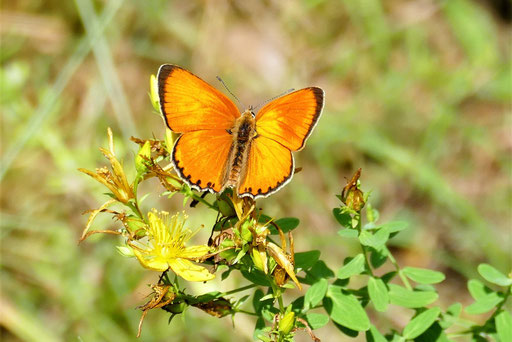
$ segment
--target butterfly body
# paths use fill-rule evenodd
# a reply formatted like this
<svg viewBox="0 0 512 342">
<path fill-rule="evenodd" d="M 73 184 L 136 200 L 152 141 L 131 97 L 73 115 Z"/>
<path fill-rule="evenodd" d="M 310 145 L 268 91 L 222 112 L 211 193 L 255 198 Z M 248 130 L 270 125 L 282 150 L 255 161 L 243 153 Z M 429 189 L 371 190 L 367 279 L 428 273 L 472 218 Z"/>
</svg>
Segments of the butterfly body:
<svg viewBox="0 0 512 342">
<path fill-rule="evenodd" d="M 176 140 L 172 153 L 172 162 L 179 176 L 193 188 L 202 191 L 206 190 L 218 193 L 229 187 L 234 189 L 240 197 L 265 197 L 277 191 L 290 181 L 293 175 L 294 163 L 292 152 L 303 148 L 322 111 L 324 94 L 320 88 L 312 87 L 299 90 L 276 99 L 267 104 L 255 114 L 251 107 L 242 114 L 226 96 L 196 76 L 184 69 L 174 65 L 161 65 L 158 75 L 158 88 L 160 107 L 167 125 L 172 131 L 183 134 Z"/>
<path fill-rule="evenodd" d="M 243 167 L 246 163 L 250 145 L 252 140 L 256 138 L 257 135 L 254 114 L 250 110 L 246 110 L 235 122 L 235 126 L 230 131 L 233 136 L 233 142 L 230 153 L 229 164 L 228 162 L 229 167 L 226 171 L 226 178 L 225 187 L 236 187 L 243 172 Z"/>
</svg>

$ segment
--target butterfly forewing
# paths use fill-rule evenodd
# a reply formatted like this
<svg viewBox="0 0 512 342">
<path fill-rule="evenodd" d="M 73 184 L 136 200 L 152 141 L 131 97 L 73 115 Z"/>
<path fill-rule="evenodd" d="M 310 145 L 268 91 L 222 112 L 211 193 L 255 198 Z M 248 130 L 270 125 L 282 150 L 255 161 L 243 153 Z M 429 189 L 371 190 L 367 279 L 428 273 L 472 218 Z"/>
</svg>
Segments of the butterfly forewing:
<svg viewBox="0 0 512 342">
<path fill-rule="evenodd" d="M 160 107 L 168 127 L 176 133 L 183 133 L 176 142 L 172 154 L 172 160 L 176 170 L 182 179 L 195 189 L 202 190 L 207 189 L 218 192 L 224 187 L 224 176 L 232 143 L 232 136 L 226 131 L 233 127 L 235 120 L 241 115 L 235 105 L 223 94 L 190 72 L 177 66 L 167 64 L 161 66 L 158 73 L 158 87 Z"/>
<path fill-rule="evenodd" d="M 318 120 L 322 110 L 324 102 L 324 93 L 322 89 L 315 87 L 310 87 L 293 92 L 277 99 L 267 104 L 260 110 L 256 116 L 256 128 L 258 135 L 267 137 L 281 144 L 292 151 L 297 151 L 303 148 L 307 139 L 311 133 Z"/>
<path fill-rule="evenodd" d="M 234 120 L 241 115 L 235 105 L 223 94 L 199 78 L 183 68 L 173 65 L 165 64 L 160 67 L 158 74 L 158 88 L 160 107 L 166 121 L 168 127 L 173 131 L 179 133 L 184 133 L 199 130 L 224 129 L 229 129 L 233 126 Z"/>
</svg>

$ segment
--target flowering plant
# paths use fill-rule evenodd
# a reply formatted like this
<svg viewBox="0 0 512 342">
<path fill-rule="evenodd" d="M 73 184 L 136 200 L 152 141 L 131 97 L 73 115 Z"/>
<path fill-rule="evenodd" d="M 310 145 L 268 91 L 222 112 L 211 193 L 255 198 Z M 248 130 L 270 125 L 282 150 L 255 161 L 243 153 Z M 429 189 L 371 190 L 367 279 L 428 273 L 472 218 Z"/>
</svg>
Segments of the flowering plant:
<svg viewBox="0 0 512 342">
<path fill-rule="evenodd" d="M 144 268 L 161 273 L 158 282 L 151 285 L 152 292 L 149 301 L 140 307 L 143 313 L 138 326 L 140 336 L 143 320 L 151 309 L 163 309 L 171 318 L 184 313 L 187 307 L 195 307 L 215 317 L 240 314 L 256 316 L 254 338 L 263 341 L 292 341 L 297 331 L 305 331 L 313 341 L 319 341 L 316 331 L 332 321 L 343 335 L 354 337 L 363 332 L 368 341 L 445 341 L 460 335 L 469 336 L 475 341 L 492 338 L 503 341 L 512 341 L 512 315 L 505 309 L 512 289 L 512 279 L 488 264 L 479 265 L 478 272 L 493 288 L 476 279 L 468 281 L 468 289 L 475 302 L 464 309 L 467 314 L 492 313 L 482 325 L 460 318 L 462 306 L 459 302 L 443 309 L 437 303 L 439 295 L 434 285 L 446 279 L 442 272 L 412 267 L 401 268 L 387 245 L 389 241 L 408 226 L 403 222 L 380 223 L 378 212 L 369 202 L 369 194 L 361 191 L 361 169 L 357 170 L 337 197 L 341 200 L 332 213 L 340 226 L 338 239 L 356 239 L 361 252 L 347 258 L 333 271 L 320 257 L 320 251 L 314 250 L 295 253 L 292 231 L 300 225 L 297 218 L 273 218 L 256 209 L 255 202 L 249 198 L 239 198 L 229 189 L 210 202 L 193 190 L 175 174 L 167 160 L 173 145 L 173 134 L 168 130 L 164 140 L 131 139 L 140 146 L 135 159 L 136 176 L 133 182 L 129 182 L 121 162 L 116 158 L 112 131 L 108 129 L 109 149 L 100 149 L 111 164 L 111 170 L 105 167 L 92 171 L 79 169 L 108 188 L 110 199 L 97 209 L 91 211 L 80 241 L 98 232 L 123 236 L 124 245 L 117 247 L 123 256 L 136 258 Z M 157 178 L 168 196 L 179 194 L 193 207 L 203 205 L 217 213 L 210 240 L 196 245 L 189 245 L 197 230 L 190 230 L 184 213 L 171 214 L 153 209 L 146 214 L 141 211 L 137 190 L 140 183 L 151 178 Z M 193 295 L 180 286 L 180 279 L 202 283 L 218 276 L 223 280 L 238 273 L 250 284 L 223 293 L 216 291 Z M 383 334 L 378 328 L 373 317 L 389 310 L 392 305 L 412 310 L 408 323 Z M 118 230 L 91 230 L 92 223 L 99 213 L 109 213 L 121 223 Z M 286 304 L 282 294 L 294 287 L 299 297 Z M 253 292 L 238 299 L 233 296 L 242 291 Z M 252 296 L 252 309 L 247 309 L 246 300 Z M 385 264 L 390 271 L 384 274 L 381 270 Z M 123 209 L 117 210 L 110 209 L 116 204 Z M 357 278 L 355 285 L 351 280 Z"/>
</svg>

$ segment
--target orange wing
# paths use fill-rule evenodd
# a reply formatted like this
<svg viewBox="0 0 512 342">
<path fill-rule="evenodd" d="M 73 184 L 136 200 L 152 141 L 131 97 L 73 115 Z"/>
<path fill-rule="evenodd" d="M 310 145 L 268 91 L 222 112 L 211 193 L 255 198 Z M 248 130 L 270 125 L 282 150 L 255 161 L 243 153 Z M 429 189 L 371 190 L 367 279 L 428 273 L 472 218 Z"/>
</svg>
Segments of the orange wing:
<svg viewBox="0 0 512 342">
<path fill-rule="evenodd" d="M 294 161 L 290 150 L 279 143 L 269 138 L 262 136 L 257 136 L 251 143 L 247 160 L 238 189 L 238 193 L 241 198 L 246 196 L 254 198 L 265 197 L 277 191 L 287 183 L 292 178 L 294 167 Z"/>
<path fill-rule="evenodd" d="M 239 111 L 233 103 L 223 94 L 199 78 L 183 68 L 173 65 L 166 64 L 161 66 L 158 72 L 158 87 L 159 99 L 161 111 L 165 118 L 168 127 L 173 131 L 178 133 L 182 133 L 200 130 L 223 129 L 225 130 L 233 127 L 234 120 L 240 116 Z"/>
<path fill-rule="evenodd" d="M 307 139 L 311 133 L 318 120 L 322 110 L 324 102 L 324 93 L 322 89 L 315 87 L 311 87 L 296 91 L 275 100 L 266 105 L 260 110 L 256 116 L 256 130 L 258 135 L 267 137 L 283 145 L 291 151 L 297 151 L 303 148 Z"/>
<path fill-rule="evenodd" d="M 201 130 L 199 131 L 189 132 L 181 135 L 175 143 L 172 155 L 172 159 L 176 170 L 182 179 L 186 181 L 191 187 L 197 190 L 204 190 L 206 189 L 218 192 L 222 190 L 224 183 L 224 177 L 227 163 L 232 143 L 232 137 L 224 130 Z"/>
</svg>

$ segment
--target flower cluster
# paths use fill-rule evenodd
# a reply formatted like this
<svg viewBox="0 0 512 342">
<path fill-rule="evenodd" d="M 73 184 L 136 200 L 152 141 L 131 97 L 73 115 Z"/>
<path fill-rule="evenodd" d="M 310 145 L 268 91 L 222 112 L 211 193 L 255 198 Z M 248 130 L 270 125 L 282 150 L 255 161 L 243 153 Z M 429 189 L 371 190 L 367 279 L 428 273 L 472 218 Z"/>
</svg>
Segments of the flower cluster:
<svg viewBox="0 0 512 342">
<path fill-rule="evenodd" d="M 293 238 L 286 224 L 272 219 L 255 210 L 255 202 L 247 198 L 240 198 L 228 191 L 211 203 L 188 187 L 172 170 L 171 164 L 161 165 L 169 156 L 169 147 L 173 142 L 173 136 L 167 133 L 165 141 L 132 138 L 140 147 L 135 159 L 136 177 L 131 183 L 115 153 L 112 131 L 108 128 L 109 149 L 99 148 L 111 166 L 98 168 L 95 172 L 84 169 L 79 169 L 105 186 L 109 191 L 109 200 L 97 209 L 89 211 L 90 215 L 80 241 L 93 234 L 104 233 L 119 235 L 124 238 L 124 245 L 117 247 L 122 255 L 136 258 L 142 267 L 162 273 L 159 282 L 150 286 L 153 290 L 152 299 L 140 308 L 143 312 L 139 328 L 149 310 L 161 308 L 175 315 L 180 314 L 190 305 L 217 317 L 238 313 L 243 302 L 235 302 L 220 295 L 210 295 L 192 296 L 179 287 L 178 277 L 188 281 L 201 282 L 210 281 L 216 277 L 215 272 L 228 268 L 222 277 L 237 269 L 249 280 L 257 277 L 272 290 L 273 297 L 281 302 L 281 295 L 285 288 L 294 286 L 287 282 L 292 281 L 298 289 L 303 289 L 297 277 L 294 261 Z M 163 187 L 163 194 L 169 196 L 180 193 L 184 196 L 184 204 L 191 199 L 191 208 L 200 203 L 219 213 L 208 244 L 191 244 L 193 238 L 200 229 L 190 229 L 187 225 L 187 215 L 183 212 L 172 214 L 154 209 L 146 213 L 141 209 L 136 190 L 140 183 L 151 178 L 157 178 Z M 93 222 L 99 213 L 109 213 L 122 225 L 118 230 L 90 230 Z M 275 327 L 275 331 L 286 329 L 288 335 L 293 333 L 289 323 L 282 325 L 291 317 L 289 313 L 285 320 Z M 272 234 L 279 234 L 281 247 L 271 240 Z M 174 280 L 169 279 L 169 271 L 176 275 Z M 288 239 L 283 231 L 282 227 L 288 230 Z M 281 316 L 275 312 L 277 320 Z"/>
</svg>

